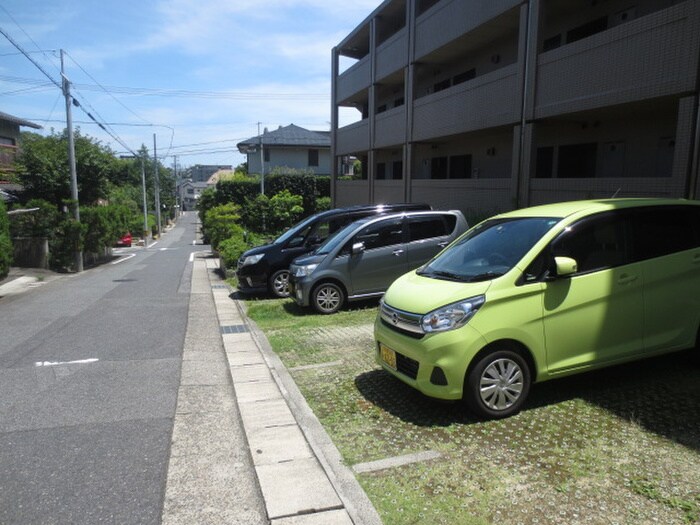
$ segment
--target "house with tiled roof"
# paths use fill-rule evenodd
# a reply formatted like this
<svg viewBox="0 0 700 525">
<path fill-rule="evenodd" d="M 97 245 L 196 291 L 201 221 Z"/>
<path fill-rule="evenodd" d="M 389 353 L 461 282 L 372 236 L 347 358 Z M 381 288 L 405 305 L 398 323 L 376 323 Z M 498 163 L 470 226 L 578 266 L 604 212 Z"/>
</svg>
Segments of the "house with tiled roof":
<svg viewBox="0 0 700 525">
<path fill-rule="evenodd" d="M 265 175 L 277 169 L 282 170 L 289 168 L 296 170 L 304 170 L 319 175 L 329 175 L 331 170 L 330 163 L 330 132 L 308 130 L 295 125 L 291 124 L 270 132 L 266 127 L 262 134 L 237 144 L 239 152 L 247 156 L 248 173 L 261 173 L 261 162 Z"/>
<path fill-rule="evenodd" d="M 21 190 L 21 186 L 15 184 L 11 181 L 14 170 L 14 162 L 16 154 L 18 150 L 20 134 L 20 127 L 27 127 L 35 129 L 41 129 L 41 126 L 32 122 L 11 115 L 0 111 L 0 197 L 5 201 L 10 201 L 15 200 L 15 195 Z"/>
</svg>

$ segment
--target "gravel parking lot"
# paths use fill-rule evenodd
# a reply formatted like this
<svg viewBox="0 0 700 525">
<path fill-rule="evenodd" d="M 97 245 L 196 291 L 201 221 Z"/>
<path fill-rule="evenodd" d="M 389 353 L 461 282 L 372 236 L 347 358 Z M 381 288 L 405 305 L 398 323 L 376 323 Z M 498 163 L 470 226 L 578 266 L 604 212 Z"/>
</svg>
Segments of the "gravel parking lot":
<svg viewBox="0 0 700 525">
<path fill-rule="evenodd" d="M 691 363 L 687 352 L 535 385 L 525 411 L 506 420 L 486 422 L 474 420 L 459 404 L 430 400 L 379 369 L 373 358 L 372 322 L 377 304 L 329 317 L 311 315 L 287 301 L 249 301 L 249 315 L 265 333 L 348 464 L 356 468 L 358 478 L 386 524 L 433 523 L 466 524 L 681 524 L 700 523 L 700 367 Z M 397 466 L 371 463 L 379 460 L 410 461 L 421 452 L 428 458 Z"/>
</svg>

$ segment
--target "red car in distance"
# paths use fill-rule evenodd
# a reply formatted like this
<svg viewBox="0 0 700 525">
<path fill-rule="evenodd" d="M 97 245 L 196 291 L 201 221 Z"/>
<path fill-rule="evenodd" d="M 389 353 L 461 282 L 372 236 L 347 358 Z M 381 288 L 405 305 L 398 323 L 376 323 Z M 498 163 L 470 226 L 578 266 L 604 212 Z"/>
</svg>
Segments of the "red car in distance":
<svg viewBox="0 0 700 525">
<path fill-rule="evenodd" d="M 127 232 L 128 233 L 124 234 L 121 238 L 116 241 L 115 245 L 118 247 L 131 247 L 132 243 L 132 237 L 131 233 Z"/>
</svg>

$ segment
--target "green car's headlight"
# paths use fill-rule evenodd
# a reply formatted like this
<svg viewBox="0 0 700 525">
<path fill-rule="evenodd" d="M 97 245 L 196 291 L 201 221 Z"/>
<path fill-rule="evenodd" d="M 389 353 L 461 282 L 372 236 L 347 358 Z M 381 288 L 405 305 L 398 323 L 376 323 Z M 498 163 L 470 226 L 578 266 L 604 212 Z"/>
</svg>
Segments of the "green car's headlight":
<svg viewBox="0 0 700 525">
<path fill-rule="evenodd" d="M 481 295 L 444 306 L 429 313 L 422 317 L 421 322 L 421 327 L 425 333 L 447 331 L 459 328 L 465 325 L 485 302 L 485 297 Z"/>
</svg>

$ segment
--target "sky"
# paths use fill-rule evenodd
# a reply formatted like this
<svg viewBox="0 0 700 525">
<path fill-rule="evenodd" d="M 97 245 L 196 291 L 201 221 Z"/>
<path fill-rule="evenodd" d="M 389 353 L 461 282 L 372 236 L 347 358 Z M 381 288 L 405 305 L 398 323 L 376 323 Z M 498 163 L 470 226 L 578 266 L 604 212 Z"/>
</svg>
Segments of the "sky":
<svg viewBox="0 0 700 525">
<path fill-rule="evenodd" d="M 380 0 L 199 0 L 0 0 L 0 27 L 31 59 L 27 58 L 7 37 L 0 33 L 0 111 L 40 124 L 44 134 L 65 129 L 66 109 L 60 86 L 60 52 L 63 48 L 65 73 L 71 84 L 71 93 L 81 106 L 72 108 L 74 126 L 120 155 L 127 155 L 145 145 L 152 155 L 154 133 L 158 157 L 164 165 L 180 169 L 197 164 L 237 165 L 246 160 L 237 150 L 236 143 L 258 135 L 258 126 L 272 130 L 291 124 L 314 130 L 330 130 L 331 51 L 380 4 Z M 353 109 L 341 111 L 341 125 L 360 118 Z M 94 123 L 87 113 L 104 125 L 109 134 Z"/>
</svg>

